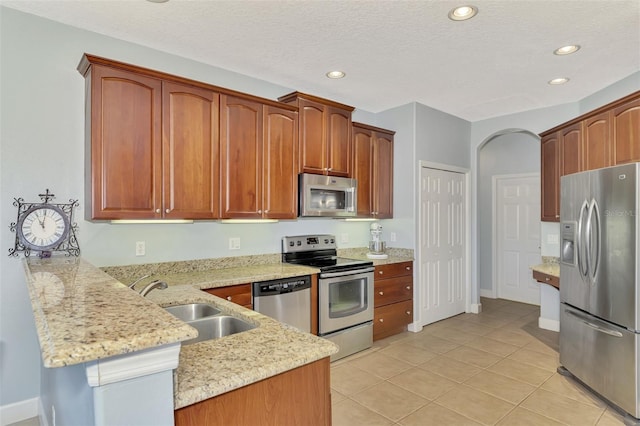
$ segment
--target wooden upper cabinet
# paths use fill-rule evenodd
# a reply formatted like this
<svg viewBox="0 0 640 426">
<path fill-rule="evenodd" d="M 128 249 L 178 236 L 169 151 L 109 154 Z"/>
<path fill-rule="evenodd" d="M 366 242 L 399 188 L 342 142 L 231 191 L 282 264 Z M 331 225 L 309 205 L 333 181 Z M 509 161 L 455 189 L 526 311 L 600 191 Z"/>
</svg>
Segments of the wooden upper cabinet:
<svg viewBox="0 0 640 426">
<path fill-rule="evenodd" d="M 351 145 L 351 114 L 354 108 L 339 103 L 298 92 L 294 92 L 278 99 L 279 101 L 297 106 L 299 113 L 299 140 L 300 172 L 327 175 L 351 177 L 352 152 Z"/>
<path fill-rule="evenodd" d="M 264 106 L 263 169 L 263 217 L 275 219 L 292 219 L 297 217 L 297 205 L 298 187 L 297 183 L 298 167 L 298 116 L 297 112 L 271 106 Z"/>
<path fill-rule="evenodd" d="M 612 165 L 611 156 L 611 130 L 610 112 L 607 111 L 588 118 L 583 121 L 583 170 L 592 170 L 610 166 Z"/>
<path fill-rule="evenodd" d="M 393 218 L 393 142 L 394 132 L 358 123 L 353 123 L 353 177 L 358 181 L 357 200 L 357 215 L 360 217 Z"/>
<path fill-rule="evenodd" d="M 338 176 L 351 176 L 350 164 L 352 155 L 351 128 L 352 124 L 351 115 L 351 111 L 329 106 L 326 109 L 328 125 L 328 138 L 327 143 L 328 151 L 327 156 L 328 160 L 327 167 L 328 167 L 327 174 Z"/>
<path fill-rule="evenodd" d="M 375 218 L 393 218 L 393 137 L 394 133 L 388 133 L 374 132 L 373 169 Z"/>
<path fill-rule="evenodd" d="M 173 82 L 163 82 L 163 144 L 164 218 L 214 219 L 219 217 L 219 138 L 218 132 L 219 110 L 219 95 L 213 91 Z"/>
<path fill-rule="evenodd" d="M 367 217 L 372 216 L 373 206 L 373 197 L 372 190 L 373 186 L 372 179 L 372 172 L 373 138 L 373 131 L 367 128 L 361 127 L 357 123 L 353 123 L 353 169 L 352 177 L 357 180 L 357 217 Z"/>
<path fill-rule="evenodd" d="M 636 99 L 632 99 L 621 105 L 614 108 L 611 112 L 612 131 L 613 135 L 615 164 L 621 164 L 640 161 L 640 97 L 637 96 Z"/>
<path fill-rule="evenodd" d="M 297 154 L 298 116 L 296 112 L 286 108 L 280 108 L 241 98 L 221 95 L 221 108 L 222 214 L 222 218 L 260 218 L 291 219 L 297 217 L 297 171 L 298 167 Z"/>
<path fill-rule="evenodd" d="M 221 217 L 226 218 L 261 218 L 261 205 L 262 169 L 262 104 L 244 99 L 221 95 L 221 118 L 220 122 L 221 144 L 222 207 Z"/>
<path fill-rule="evenodd" d="M 559 221 L 560 176 L 621 164 L 640 161 L 640 90 L 613 102 L 542 133 L 541 171 L 542 221 Z"/>
<path fill-rule="evenodd" d="M 161 212 L 156 210 L 162 208 L 161 104 L 162 81 L 157 79 L 139 75 L 135 73 L 94 64 L 86 76 L 87 115 L 86 122 L 88 129 L 85 151 L 86 159 L 86 191 L 85 198 L 90 205 L 85 207 L 86 220 L 135 219 L 161 217 Z"/>
<path fill-rule="evenodd" d="M 559 222 L 559 206 L 560 148 L 559 136 L 557 132 L 542 137 L 541 144 L 541 217 L 542 221 L 546 221 Z"/>
<path fill-rule="evenodd" d="M 561 166 L 560 175 L 562 176 L 582 171 L 582 126 L 580 122 L 563 129 L 560 132 L 560 148 L 561 152 L 560 156 L 561 162 Z"/>
</svg>

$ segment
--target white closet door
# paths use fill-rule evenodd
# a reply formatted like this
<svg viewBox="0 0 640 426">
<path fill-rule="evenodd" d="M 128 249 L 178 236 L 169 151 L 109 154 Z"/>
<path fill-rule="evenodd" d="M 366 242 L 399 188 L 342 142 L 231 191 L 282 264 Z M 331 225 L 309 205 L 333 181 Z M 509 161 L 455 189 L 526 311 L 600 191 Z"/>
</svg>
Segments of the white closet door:
<svg viewBox="0 0 640 426">
<path fill-rule="evenodd" d="M 420 304 L 422 325 L 426 325 L 461 313 L 465 311 L 465 269 L 466 265 L 465 252 L 465 229 L 466 199 L 465 174 L 430 168 L 421 168 L 421 234 L 420 238 L 421 252 L 420 284 L 422 289 Z"/>
</svg>

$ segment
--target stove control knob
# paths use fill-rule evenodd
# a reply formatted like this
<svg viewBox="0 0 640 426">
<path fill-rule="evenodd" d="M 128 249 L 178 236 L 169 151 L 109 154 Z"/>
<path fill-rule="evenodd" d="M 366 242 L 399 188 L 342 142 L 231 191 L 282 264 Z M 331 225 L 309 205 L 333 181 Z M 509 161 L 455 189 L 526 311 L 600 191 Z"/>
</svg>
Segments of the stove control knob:
<svg viewBox="0 0 640 426">
<path fill-rule="evenodd" d="M 329 240 L 328 239 L 324 239 L 324 243 L 327 244 L 328 244 Z"/>
<path fill-rule="evenodd" d="M 302 244 L 300 240 L 296 242 L 297 247 L 298 246 L 301 246 Z"/>
<path fill-rule="evenodd" d="M 292 241 L 290 241 L 289 244 L 290 247 L 293 247 L 294 246 L 294 242 Z"/>
</svg>

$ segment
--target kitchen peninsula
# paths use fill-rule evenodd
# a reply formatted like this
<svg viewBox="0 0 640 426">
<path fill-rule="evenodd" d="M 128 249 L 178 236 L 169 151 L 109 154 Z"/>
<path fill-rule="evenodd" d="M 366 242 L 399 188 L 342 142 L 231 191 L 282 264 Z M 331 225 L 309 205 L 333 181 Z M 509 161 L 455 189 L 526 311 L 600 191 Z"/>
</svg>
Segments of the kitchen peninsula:
<svg viewBox="0 0 640 426">
<path fill-rule="evenodd" d="M 208 400 L 276 378 L 313 368 L 313 376 L 297 385 L 290 380 L 278 389 L 284 391 L 291 385 L 297 393 L 305 387 L 314 391 L 308 400 L 317 406 L 308 413 L 330 421 L 329 357 L 338 350 L 334 344 L 202 291 L 202 280 L 196 286 L 183 282 L 170 284 L 168 289 L 152 291 L 146 299 L 116 279 L 81 258 L 55 257 L 50 259 L 27 258 L 24 263 L 43 360 L 42 398 L 44 409 L 51 410 L 60 424 L 174 424 L 174 410 Z M 254 329 L 222 338 L 181 347 L 180 342 L 196 337 L 197 331 L 159 307 L 194 302 L 208 302 L 225 313 L 255 325 Z M 240 279 L 256 280 L 316 273 L 314 269 L 277 263 L 233 268 L 248 271 Z M 221 270 L 210 270 L 208 280 L 210 286 L 231 285 L 233 280 Z M 64 393 L 65 388 L 73 387 L 74 393 Z M 200 278 L 208 274 L 203 271 L 196 271 Z"/>
</svg>

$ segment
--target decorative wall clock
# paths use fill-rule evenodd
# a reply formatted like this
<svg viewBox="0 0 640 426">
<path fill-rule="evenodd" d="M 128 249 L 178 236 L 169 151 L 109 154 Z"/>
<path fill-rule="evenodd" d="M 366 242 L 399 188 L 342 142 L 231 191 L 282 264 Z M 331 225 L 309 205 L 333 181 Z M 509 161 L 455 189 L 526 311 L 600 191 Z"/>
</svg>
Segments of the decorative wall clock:
<svg viewBox="0 0 640 426">
<path fill-rule="evenodd" d="M 17 256 L 22 251 L 27 258 L 33 252 L 37 252 L 40 258 L 50 257 L 53 251 L 63 252 L 68 256 L 79 256 L 80 250 L 75 233 L 77 226 L 73 221 L 73 209 L 78 206 L 78 200 L 70 200 L 68 204 L 49 203 L 55 196 L 47 188 L 45 194 L 38 194 L 43 201 L 39 203 L 25 203 L 22 198 L 15 198 L 13 203 L 18 209 L 16 222 L 11 223 L 10 227 L 11 231 L 16 233 L 15 244 L 13 248 L 9 249 L 9 256 Z"/>
</svg>

